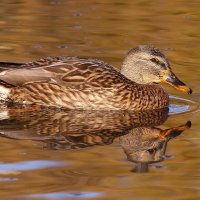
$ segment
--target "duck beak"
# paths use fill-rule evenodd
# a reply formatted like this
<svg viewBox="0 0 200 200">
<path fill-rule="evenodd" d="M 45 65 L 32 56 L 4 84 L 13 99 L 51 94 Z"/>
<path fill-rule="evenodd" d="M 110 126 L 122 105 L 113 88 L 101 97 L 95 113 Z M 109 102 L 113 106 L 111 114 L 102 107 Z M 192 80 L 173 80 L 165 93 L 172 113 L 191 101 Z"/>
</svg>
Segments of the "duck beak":
<svg viewBox="0 0 200 200">
<path fill-rule="evenodd" d="M 164 79 L 163 77 L 162 82 L 166 83 L 170 85 L 176 89 L 182 91 L 189 93 L 187 94 L 192 94 L 192 89 L 190 88 L 184 83 L 170 70 L 169 70 L 168 74 L 164 76 Z"/>
<path fill-rule="evenodd" d="M 162 130 L 160 134 L 160 138 L 163 139 L 171 139 L 176 137 L 182 133 L 184 131 L 188 129 L 192 126 L 191 121 L 188 121 L 186 124 L 178 126 L 179 127 L 176 127 L 168 129 Z"/>
</svg>

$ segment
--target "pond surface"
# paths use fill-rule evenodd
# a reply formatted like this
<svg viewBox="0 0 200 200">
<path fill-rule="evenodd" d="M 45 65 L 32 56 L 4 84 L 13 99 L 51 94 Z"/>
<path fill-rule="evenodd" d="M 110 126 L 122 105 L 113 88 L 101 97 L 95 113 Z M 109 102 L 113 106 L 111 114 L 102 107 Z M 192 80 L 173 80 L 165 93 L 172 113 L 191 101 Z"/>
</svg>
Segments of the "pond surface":
<svg viewBox="0 0 200 200">
<path fill-rule="evenodd" d="M 160 48 L 168 57 L 174 72 L 193 89 L 193 94 L 189 96 L 168 87 L 166 88 L 171 95 L 171 102 L 169 108 L 150 112 L 93 112 L 46 110 L 42 110 L 31 112 L 8 112 L 7 108 L 0 108 L 0 149 L 1 153 L 0 168 L 0 195 L 1 199 L 91 199 L 136 199 L 140 200 L 169 199 L 190 199 L 194 200 L 200 198 L 200 111 L 199 107 L 200 99 L 200 73 L 199 16 L 199 1 L 121 1 L 115 0 L 105 1 L 85 0 L 87 1 L 31 0 L 27 1 L 3 0 L 0 3 L 0 61 L 23 62 L 47 56 L 68 55 L 74 55 L 98 58 L 120 68 L 123 58 L 128 50 L 140 44 L 152 44 Z"/>
</svg>

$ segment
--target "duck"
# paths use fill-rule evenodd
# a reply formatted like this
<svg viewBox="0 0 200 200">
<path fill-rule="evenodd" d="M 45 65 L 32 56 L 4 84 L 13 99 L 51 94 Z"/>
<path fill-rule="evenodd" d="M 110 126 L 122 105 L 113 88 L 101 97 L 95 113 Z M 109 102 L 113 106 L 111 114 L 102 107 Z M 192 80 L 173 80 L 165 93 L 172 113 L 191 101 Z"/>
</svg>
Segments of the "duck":
<svg viewBox="0 0 200 200">
<path fill-rule="evenodd" d="M 29 105 L 35 105 L 39 106 L 86 110 L 132 110 L 136 111 L 158 109 L 167 107 L 169 103 L 169 96 L 167 92 L 160 83 L 163 82 L 172 86 L 176 89 L 191 94 L 192 90 L 173 73 L 167 58 L 159 49 L 151 45 L 139 45 L 129 51 L 123 61 L 121 68 L 118 69 L 98 59 L 70 56 L 49 57 L 40 59 L 32 62 L 28 62 L 24 64 L 16 63 L 12 63 L 0 62 L 0 98 L 1 102 L 9 102 L 14 104 Z"/>
</svg>

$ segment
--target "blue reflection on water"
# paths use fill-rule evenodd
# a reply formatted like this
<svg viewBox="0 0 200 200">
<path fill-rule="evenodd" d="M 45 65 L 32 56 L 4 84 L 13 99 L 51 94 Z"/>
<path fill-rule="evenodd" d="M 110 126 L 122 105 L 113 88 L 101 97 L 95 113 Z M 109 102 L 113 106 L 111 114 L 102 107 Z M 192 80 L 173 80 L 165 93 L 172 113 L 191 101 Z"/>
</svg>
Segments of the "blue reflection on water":
<svg viewBox="0 0 200 200">
<path fill-rule="evenodd" d="M 0 173 L 8 173 L 10 171 L 24 171 L 40 169 L 44 168 L 60 166 L 65 166 L 69 165 L 68 163 L 64 162 L 53 161 L 45 160 L 35 160 L 31 161 L 28 161 L 12 163 L 1 163 L 0 166 Z"/>
<path fill-rule="evenodd" d="M 55 192 L 53 193 L 38 194 L 26 195 L 25 197 L 31 198 L 35 198 L 42 199 L 40 198 L 47 199 L 63 199 L 70 198 L 77 199 L 94 198 L 99 197 L 103 194 L 99 192 L 70 192 L 72 193 L 68 192 Z"/>
<path fill-rule="evenodd" d="M 15 178 L 0 178 L 0 182 L 5 182 L 10 181 L 8 182 L 13 181 L 17 181 L 19 179 Z"/>
<path fill-rule="evenodd" d="M 169 114 L 172 115 L 179 114 L 187 112 L 190 112 L 196 110 L 198 107 L 198 103 L 194 101 L 175 96 L 170 96 L 170 97 Z"/>
<path fill-rule="evenodd" d="M 186 105 L 187 106 L 179 106 L 175 104 L 170 104 L 169 107 L 169 113 L 172 114 L 177 114 L 186 112 L 190 111 L 190 106 Z"/>
</svg>

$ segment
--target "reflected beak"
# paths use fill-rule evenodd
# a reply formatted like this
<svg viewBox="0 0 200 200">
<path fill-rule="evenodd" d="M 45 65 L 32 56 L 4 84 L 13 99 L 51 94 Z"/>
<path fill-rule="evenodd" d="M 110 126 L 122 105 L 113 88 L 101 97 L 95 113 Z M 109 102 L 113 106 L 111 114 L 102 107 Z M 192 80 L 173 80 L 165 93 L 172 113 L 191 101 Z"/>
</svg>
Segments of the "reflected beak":
<svg viewBox="0 0 200 200">
<path fill-rule="evenodd" d="M 188 121 L 186 124 L 176 127 L 168 129 L 162 130 L 160 134 L 160 138 L 165 139 L 163 138 L 170 139 L 176 137 L 182 133 L 184 131 L 190 128 L 192 124 L 191 125 L 191 121 Z"/>
<path fill-rule="evenodd" d="M 165 76 L 164 77 L 161 81 L 170 85 L 176 89 L 181 91 L 188 92 L 186 93 L 190 94 L 192 93 L 192 89 L 190 88 L 184 83 L 180 80 L 179 79 L 174 73 L 170 70 L 168 74 Z"/>
</svg>

